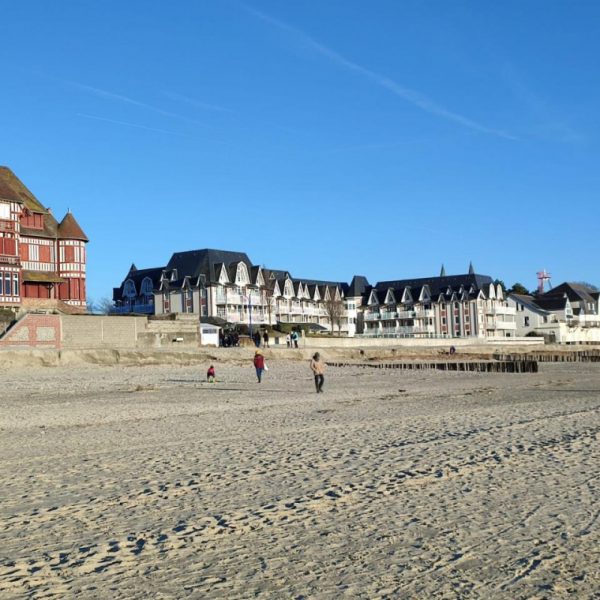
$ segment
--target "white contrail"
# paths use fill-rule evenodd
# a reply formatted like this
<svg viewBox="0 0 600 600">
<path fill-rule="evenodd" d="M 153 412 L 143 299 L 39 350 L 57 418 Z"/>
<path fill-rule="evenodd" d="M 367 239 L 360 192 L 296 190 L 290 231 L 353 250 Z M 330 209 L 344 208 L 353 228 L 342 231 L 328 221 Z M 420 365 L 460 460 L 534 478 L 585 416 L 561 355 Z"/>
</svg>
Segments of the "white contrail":
<svg viewBox="0 0 600 600">
<path fill-rule="evenodd" d="M 516 140 L 516 137 L 503 131 L 487 127 L 476 122 L 469 118 L 444 108 L 420 92 L 403 86 L 390 78 L 380 74 L 348 59 L 337 52 L 318 42 L 304 32 L 262 12 L 248 6 L 243 5 L 246 10 L 258 18 L 276 27 L 292 33 L 306 45 L 332 62 L 348 70 L 356 72 L 399 97 L 426 112 L 449 120 L 476 131 L 497 136 L 505 139 Z"/>
<path fill-rule="evenodd" d="M 109 118 L 102 117 L 81 113 L 76 113 L 79 117 L 107 122 L 115 124 L 138 128 L 151 131 L 169 134 L 169 135 L 184 136 L 185 134 L 147 126 L 124 121 L 121 121 Z"/>
</svg>

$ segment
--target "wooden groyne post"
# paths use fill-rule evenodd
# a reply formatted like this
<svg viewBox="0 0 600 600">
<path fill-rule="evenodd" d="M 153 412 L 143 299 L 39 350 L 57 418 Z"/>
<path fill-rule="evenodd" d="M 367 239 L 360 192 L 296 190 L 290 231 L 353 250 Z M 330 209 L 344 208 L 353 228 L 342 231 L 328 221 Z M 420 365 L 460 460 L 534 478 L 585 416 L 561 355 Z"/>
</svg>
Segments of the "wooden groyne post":
<svg viewBox="0 0 600 600">
<path fill-rule="evenodd" d="M 423 370 L 431 370 L 465 372 L 498 373 L 538 373 L 538 365 L 537 361 L 528 359 L 520 359 L 518 360 L 494 361 L 449 361 L 445 362 L 435 361 L 419 361 L 403 362 L 381 363 L 356 363 L 327 361 L 326 364 L 333 367 L 358 367 L 380 369 Z"/>
</svg>

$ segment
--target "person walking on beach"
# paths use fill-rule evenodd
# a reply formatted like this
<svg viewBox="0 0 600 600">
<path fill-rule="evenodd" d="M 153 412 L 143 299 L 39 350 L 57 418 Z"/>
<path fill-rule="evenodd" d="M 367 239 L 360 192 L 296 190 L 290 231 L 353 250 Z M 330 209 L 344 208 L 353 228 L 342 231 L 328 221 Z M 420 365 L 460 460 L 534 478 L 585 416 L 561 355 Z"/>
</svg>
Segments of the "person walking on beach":
<svg viewBox="0 0 600 600">
<path fill-rule="evenodd" d="M 263 335 L 263 346 L 264 348 L 268 348 L 269 346 L 269 335 L 266 329 Z"/>
<path fill-rule="evenodd" d="M 317 351 L 313 356 L 310 363 L 310 367 L 313 373 L 315 382 L 316 390 L 317 393 L 323 393 L 324 375 L 325 365 L 320 359 L 320 355 Z"/>
<path fill-rule="evenodd" d="M 287 348 L 290 348 L 291 346 L 291 335 L 288 333 L 286 336 L 286 340 Z"/>
<path fill-rule="evenodd" d="M 298 332 L 294 330 L 291 335 L 292 340 L 293 342 L 294 348 L 298 349 Z"/>
<path fill-rule="evenodd" d="M 253 363 L 256 371 L 257 378 L 257 382 L 261 384 L 262 375 L 265 368 L 265 362 L 264 357 L 260 351 L 261 350 L 256 350 Z"/>
<path fill-rule="evenodd" d="M 257 330 L 252 337 L 256 347 L 259 348 L 260 346 L 261 340 L 261 336 L 259 331 Z"/>
</svg>

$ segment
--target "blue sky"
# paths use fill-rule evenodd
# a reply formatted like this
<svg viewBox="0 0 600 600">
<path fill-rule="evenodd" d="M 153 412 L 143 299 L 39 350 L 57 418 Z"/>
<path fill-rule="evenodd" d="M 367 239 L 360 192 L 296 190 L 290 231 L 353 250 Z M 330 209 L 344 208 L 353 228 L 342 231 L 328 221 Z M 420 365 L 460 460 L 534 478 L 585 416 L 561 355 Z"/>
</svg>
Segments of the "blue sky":
<svg viewBox="0 0 600 600">
<path fill-rule="evenodd" d="M 550 270 L 553 282 L 585 280 L 599 285 L 598 244 L 600 169 L 598 163 L 600 80 L 600 3 L 576 1 L 431 2 L 390 0 L 251 1 L 60 0 L 0 0 L 4 24 L 0 44 L 3 76 L 0 97 L 0 164 L 8 165 L 60 220 L 69 207 L 89 237 L 88 295 L 95 300 L 110 296 L 134 261 L 139 268 L 165 265 L 173 252 L 208 247 L 247 252 L 254 263 L 291 271 L 294 276 L 349 281 L 354 274 L 365 274 L 372 281 L 437 275 L 443 262 L 448 274 L 465 273 L 471 260 L 478 272 L 534 288 L 538 269 Z"/>
</svg>

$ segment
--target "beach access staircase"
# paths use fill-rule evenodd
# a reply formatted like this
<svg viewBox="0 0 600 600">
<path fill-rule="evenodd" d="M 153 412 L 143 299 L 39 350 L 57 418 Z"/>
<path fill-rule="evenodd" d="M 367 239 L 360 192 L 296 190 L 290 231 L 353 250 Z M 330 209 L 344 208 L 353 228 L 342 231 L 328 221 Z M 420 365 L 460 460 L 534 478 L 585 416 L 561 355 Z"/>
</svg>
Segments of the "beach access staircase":
<svg viewBox="0 0 600 600">
<path fill-rule="evenodd" d="M 177 314 L 176 318 L 166 319 L 148 319 L 145 330 L 138 333 L 138 345 L 148 347 L 162 347 L 177 344 L 199 346 L 199 321 L 197 315 L 193 315 Z"/>
</svg>

